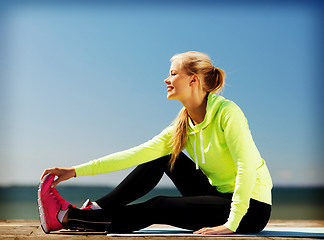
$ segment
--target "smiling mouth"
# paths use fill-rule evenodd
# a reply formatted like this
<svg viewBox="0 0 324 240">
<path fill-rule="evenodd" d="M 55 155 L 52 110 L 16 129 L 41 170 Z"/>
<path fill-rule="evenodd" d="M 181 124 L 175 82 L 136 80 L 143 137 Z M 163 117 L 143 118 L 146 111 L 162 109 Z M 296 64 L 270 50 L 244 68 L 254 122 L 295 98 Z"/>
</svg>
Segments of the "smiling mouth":
<svg viewBox="0 0 324 240">
<path fill-rule="evenodd" d="M 167 86 L 167 92 L 169 92 L 173 90 L 175 88 L 171 86 Z"/>
</svg>

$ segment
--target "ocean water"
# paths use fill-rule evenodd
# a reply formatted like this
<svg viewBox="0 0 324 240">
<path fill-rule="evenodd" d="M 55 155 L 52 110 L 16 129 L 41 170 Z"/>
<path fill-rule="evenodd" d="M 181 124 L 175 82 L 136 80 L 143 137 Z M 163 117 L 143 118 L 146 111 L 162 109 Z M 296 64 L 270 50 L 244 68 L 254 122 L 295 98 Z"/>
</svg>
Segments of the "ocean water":
<svg viewBox="0 0 324 240">
<path fill-rule="evenodd" d="M 281 188 L 273 188 L 273 203 L 271 219 L 283 219 L 324 220 L 324 188 Z M 32 186 L 28 187 L 24 186 L 16 186 L 14 187 L 0 187 L 0 219 L 38 219 L 37 192 L 37 186 Z M 108 187 L 85 186 L 87 187 L 59 186 L 57 189 L 64 199 L 79 207 L 81 206 L 86 199 L 94 200 L 99 198 L 110 192 L 113 189 Z M 156 188 L 148 194 L 137 201 L 138 202 L 144 201 L 156 196 L 162 195 L 167 196 L 180 196 L 179 192 L 175 189 L 169 188 Z"/>
</svg>

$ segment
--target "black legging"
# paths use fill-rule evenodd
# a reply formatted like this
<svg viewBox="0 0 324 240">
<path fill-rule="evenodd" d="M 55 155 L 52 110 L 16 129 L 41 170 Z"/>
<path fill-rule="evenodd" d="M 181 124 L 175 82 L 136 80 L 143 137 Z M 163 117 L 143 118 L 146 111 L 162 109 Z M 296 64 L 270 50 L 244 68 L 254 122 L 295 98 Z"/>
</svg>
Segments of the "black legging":
<svg viewBox="0 0 324 240">
<path fill-rule="evenodd" d="M 81 210 L 74 208 L 69 208 L 68 219 L 68 227 L 72 228 L 114 232 L 129 232 L 141 229 L 154 224 L 166 224 L 188 229 L 193 230 L 197 230 L 204 227 L 210 227 L 224 224 L 229 216 L 232 193 L 219 193 L 214 186 L 211 186 L 207 178 L 201 170 L 196 170 L 195 165 L 185 154 L 181 153 L 175 163 L 173 170 L 170 171 L 168 163 L 170 156 L 166 156 L 138 166 L 110 193 L 96 201 L 103 210 Z M 271 205 L 251 199 L 249 208 L 247 213 L 243 218 L 236 232 L 239 233 L 256 233 L 261 231 L 266 225 L 270 217 L 271 209 Z M 159 196 L 142 203 L 127 205 L 130 203 L 143 196 L 154 188 L 158 183 L 165 172 L 183 196 L 179 197 L 171 197 Z"/>
</svg>

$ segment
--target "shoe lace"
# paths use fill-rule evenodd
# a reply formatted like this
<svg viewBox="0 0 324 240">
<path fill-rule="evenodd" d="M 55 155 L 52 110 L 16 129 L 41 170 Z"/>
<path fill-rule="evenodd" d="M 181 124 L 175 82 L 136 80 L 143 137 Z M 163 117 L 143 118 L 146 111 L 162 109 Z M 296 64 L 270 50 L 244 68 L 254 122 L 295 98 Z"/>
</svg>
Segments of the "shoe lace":
<svg viewBox="0 0 324 240">
<path fill-rule="evenodd" d="M 50 188 L 52 189 L 49 189 L 51 195 L 53 195 L 54 199 L 58 201 L 58 203 L 63 204 L 65 201 L 60 195 L 55 188 Z"/>
</svg>

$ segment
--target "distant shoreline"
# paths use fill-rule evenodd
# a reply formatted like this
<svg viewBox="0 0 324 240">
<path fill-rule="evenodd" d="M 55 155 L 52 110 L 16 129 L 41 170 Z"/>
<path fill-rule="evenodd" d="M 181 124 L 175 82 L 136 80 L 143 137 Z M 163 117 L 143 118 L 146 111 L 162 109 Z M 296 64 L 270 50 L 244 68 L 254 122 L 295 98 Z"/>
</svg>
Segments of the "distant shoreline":
<svg viewBox="0 0 324 240">
<path fill-rule="evenodd" d="M 272 192 L 273 200 L 272 212 L 271 219 L 278 219 L 324 220 L 324 187 L 283 187 L 274 187 Z M 0 219 L 38 219 L 38 208 L 36 203 L 38 186 L 21 186 L 3 187 L 0 187 Z M 77 207 L 81 207 L 83 203 L 86 199 L 95 200 L 110 192 L 114 187 L 92 186 L 74 186 L 70 185 L 66 186 L 57 186 L 57 188 L 62 197 Z M 145 201 L 153 197 L 161 195 L 168 196 L 180 196 L 180 193 L 175 188 L 163 187 L 158 187 L 134 203 Z"/>
</svg>

